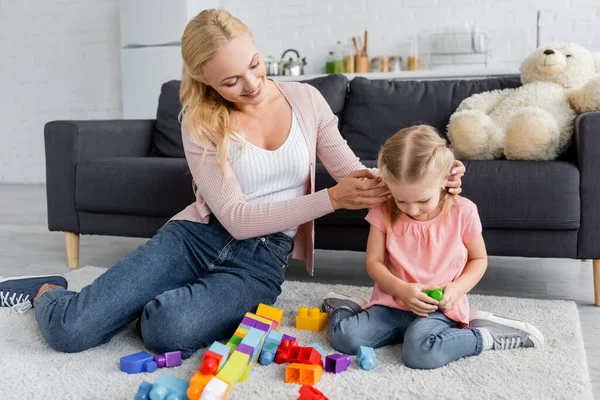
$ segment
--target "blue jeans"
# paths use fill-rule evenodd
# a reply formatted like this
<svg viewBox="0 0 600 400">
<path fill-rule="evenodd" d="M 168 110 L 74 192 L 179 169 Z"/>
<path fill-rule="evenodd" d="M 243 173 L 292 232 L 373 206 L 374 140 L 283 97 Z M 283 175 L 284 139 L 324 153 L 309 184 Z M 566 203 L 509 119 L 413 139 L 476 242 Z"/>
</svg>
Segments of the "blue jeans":
<svg viewBox="0 0 600 400">
<path fill-rule="evenodd" d="M 360 345 L 376 348 L 398 343 L 403 343 L 402 356 L 404 364 L 409 368 L 424 369 L 434 369 L 445 365 L 462 357 L 477 355 L 482 352 L 482 340 L 480 332 L 476 329 L 470 328 L 459 329 L 457 324 L 440 312 L 431 313 L 427 318 L 420 317 L 411 312 L 383 306 L 376 305 L 358 314 L 348 309 L 338 309 L 334 312 L 330 321 L 330 339 L 332 347 L 338 351 L 347 354 L 357 354 Z"/>
<path fill-rule="evenodd" d="M 259 303 L 273 304 L 280 293 L 284 278 L 288 255 L 292 247 L 292 238 L 282 233 L 243 240 L 235 240 L 215 218 L 211 217 L 209 225 L 187 221 L 171 221 L 161 228 L 154 237 L 127 256 L 78 293 L 60 288 L 47 291 L 38 299 L 34 309 L 38 325 L 43 337 L 53 349 L 64 352 L 79 352 L 106 343 L 121 329 L 137 318 L 142 340 L 149 349 L 157 353 L 180 350 L 184 358 L 189 357 L 197 350 L 232 335 L 247 311 L 255 310 Z"/>
</svg>

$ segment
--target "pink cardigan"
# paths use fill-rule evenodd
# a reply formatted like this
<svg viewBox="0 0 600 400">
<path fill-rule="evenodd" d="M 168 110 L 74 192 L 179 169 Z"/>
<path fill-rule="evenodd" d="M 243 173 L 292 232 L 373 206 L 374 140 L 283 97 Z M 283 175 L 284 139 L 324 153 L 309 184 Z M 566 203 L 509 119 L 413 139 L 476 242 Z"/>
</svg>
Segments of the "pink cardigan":
<svg viewBox="0 0 600 400">
<path fill-rule="evenodd" d="M 183 146 L 194 181 L 197 186 L 196 201 L 171 219 L 176 220 L 188 220 L 201 223 L 207 223 L 212 212 L 220 222 L 234 238 L 240 240 L 280 232 L 295 226 L 299 226 L 294 242 L 293 258 L 306 260 L 307 271 L 312 275 L 314 271 L 314 220 L 334 211 L 326 188 L 315 193 L 315 164 L 317 155 L 331 176 L 338 181 L 352 171 L 365 168 L 359 161 L 340 134 L 338 128 L 338 120 L 319 91 L 310 85 L 296 82 L 281 82 L 276 84 L 290 104 L 297 117 L 309 148 L 310 158 L 310 175 L 306 190 L 307 195 L 290 200 L 259 204 L 247 204 L 236 177 L 225 178 L 218 164 L 214 144 L 204 143 L 189 133 L 184 119 L 182 130 Z M 207 151 L 203 158 L 205 147 Z"/>
</svg>

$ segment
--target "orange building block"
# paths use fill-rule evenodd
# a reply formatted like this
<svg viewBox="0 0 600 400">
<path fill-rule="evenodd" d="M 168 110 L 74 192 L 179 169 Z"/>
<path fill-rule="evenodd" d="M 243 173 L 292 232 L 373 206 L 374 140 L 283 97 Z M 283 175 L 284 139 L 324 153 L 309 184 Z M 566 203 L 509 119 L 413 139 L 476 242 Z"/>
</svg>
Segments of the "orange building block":
<svg viewBox="0 0 600 400">
<path fill-rule="evenodd" d="M 190 384 L 186 394 L 190 400 L 199 400 L 205 387 L 208 383 L 213 377 L 215 375 L 205 375 L 198 371 L 190 380 Z"/>
<path fill-rule="evenodd" d="M 286 367 L 286 372 L 285 381 L 288 383 L 296 383 L 308 385 L 313 385 L 317 384 L 320 380 L 322 375 L 322 368 L 318 365 L 301 364 L 297 363 L 293 363 Z"/>
<path fill-rule="evenodd" d="M 316 307 L 314 307 L 309 310 L 307 306 L 302 306 L 298 308 L 298 314 L 296 317 L 296 329 L 302 330 L 319 331 L 323 330 L 327 326 L 328 320 L 327 314 L 321 311 Z"/>
</svg>

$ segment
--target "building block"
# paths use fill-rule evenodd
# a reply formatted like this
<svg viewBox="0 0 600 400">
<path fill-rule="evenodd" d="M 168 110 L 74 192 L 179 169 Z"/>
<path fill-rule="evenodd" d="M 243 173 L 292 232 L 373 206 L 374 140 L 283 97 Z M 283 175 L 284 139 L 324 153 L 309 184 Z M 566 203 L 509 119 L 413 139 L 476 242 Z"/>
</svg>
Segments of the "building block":
<svg viewBox="0 0 600 400">
<path fill-rule="evenodd" d="M 266 334 L 265 332 L 255 328 L 251 328 L 241 342 L 242 343 L 255 349 L 260 345 L 261 345 L 263 341 Z"/>
<path fill-rule="evenodd" d="M 216 376 L 229 384 L 229 390 L 233 389 L 233 388 L 240 378 L 244 372 L 250 359 L 249 355 L 236 351 L 234 351 L 226 363 L 224 367 L 220 370 Z"/>
<path fill-rule="evenodd" d="M 359 350 L 357 354 L 357 361 L 359 365 L 362 369 L 369 370 L 373 369 L 375 365 L 376 356 L 373 348 L 364 346 L 360 346 Z"/>
<path fill-rule="evenodd" d="M 181 353 L 179 350 L 174 352 L 169 352 L 162 354 L 156 355 L 154 358 L 157 364 L 158 368 L 169 367 L 173 367 L 182 365 Z"/>
<path fill-rule="evenodd" d="M 282 340 L 296 341 L 296 338 L 292 336 L 286 335 L 288 334 L 283 334 Z"/>
<path fill-rule="evenodd" d="M 266 333 L 262 331 L 262 335 L 258 344 L 254 349 L 254 352 L 248 366 L 242 375 L 239 382 L 243 382 L 247 380 L 250 374 L 252 369 L 256 363 L 259 357 L 261 349 L 263 348 L 265 339 L 266 337 Z"/>
<path fill-rule="evenodd" d="M 245 344 L 242 342 L 237 346 L 236 351 L 248 354 L 249 357 L 253 357 L 255 350 L 254 348 L 250 346 Z"/>
<path fill-rule="evenodd" d="M 208 350 L 212 351 L 212 352 L 220 355 L 223 357 L 219 366 L 219 370 L 223 367 L 230 353 L 230 348 L 223 344 L 217 341 L 216 341 L 211 344 L 211 345 Z"/>
<path fill-rule="evenodd" d="M 237 346 L 238 345 L 242 342 L 243 338 L 235 335 L 234 335 L 230 338 L 229 342 Z"/>
<path fill-rule="evenodd" d="M 321 392 L 315 388 L 311 386 L 306 385 L 302 385 L 300 389 L 299 388 L 299 393 L 300 395 L 297 400 L 328 400 L 328 398 Z"/>
<path fill-rule="evenodd" d="M 286 340 L 282 340 L 276 352 L 275 361 L 277 364 L 281 364 L 289 362 L 289 357 L 291 348 L 299 346 L 295 339 L 294 341 Z"/>
<path fill-rule="evenodd" d="M 438 289 L 428 290 L 423 292 L 423 293 L 432 298 L 436 300 L 441 301 L 443 297 L 443 289 L 441 288 L 436 288 Z"/>
<path fill-rule="evenodd" d="M 190 379 L 189 386 L 186 394 L 190 400 L 199 400 L 205 388 L 208 383 L 215 375 L 207 375 L 203 374 L 199 371 Z"/>
<path fill-rule="evenodd" d="M 249 312 L 245 314 L 245 316 L 255 320 L 256 321 L 264 323 L 268 325 L 269 325 L 274 331 L 277 326 L 277 322 L 272 320 L 268 318 L 262 317 L 252 313 Z"/>
<path fill-rule="evenodd" d="M 307 306 L 302 306 L 298 308 L 298 314 L 296 317 L 296 328 L 300 330 L 321 331 L 327 326 L 328 320 L 327 314 L 323 312 L 316 307 L 311 308 L 310 311 Z"/>
<path fill-rule="evenodd" d="M 254 327 L 254 324 L 258 321 L 248 316 L 248 312 L 243 318 L 240 325 L 244 325 L 248 327 Z"/>
<path fill-rule="evenodd" d="M 314 343 L 310 344 L 306 347 L 312 347 L 316 349 L 321 355 L 322 359 L 322 364 L 323 366 L 325 362 L 325 358 L 326 354 L 321 345 L 317 343 Z"/>
<path fill-rule="evenodd" d="M 345 372 L 351 364 L 351 360 L 349 355 L 341 354 L 337 353 L 332 355 L 326 356 L 325 365 L 325 371 L 333 373 L 338 373 Z"/>
<path fill-rule="evenodd" d="M 234 335 L 239 337 L 243 339 L 251 327 L 245 328 L 238 326 L 237 330 L 235 331 Z"/>
<path fill-rule="evenodd" d="M 120 360 L 120 370 L 129 374 L 135 374 L 143 372 L 154 372 L 158 367 L 158 366 L 153 356 L 146 352 L 143 351 L 122 357 Z"/>
<path fill-rule="evenodd" d="M 134 398 L 134 400 L 150 400 L 149 396 L 153 386 L 151 383 L 144 381 L 139 385 L 138 390 Z"/>
<path fill-rule="evenodd" d="M 228 383 L 214 376 L 208 383 L 205 387 L 199 400 L 225 400 L 229 391 L 229 387 Z"/>
<path fill-rule="evenodd" d="M 271 330 L 271 325 L 258 321 L 256 321 L 256 323 L 254 327 L 256 329 L 258 329 L 267 333 Z"/>
<path fill-rule="evenodd" d="M 323 363 L 321 354 L 313 347 L 303 347 L 297 346 L 295 347 L 291 347 L 289 353 L 288 358 L 288 362 L 293 363 L 297 363 L 318 365 L 323 367 Z"/>
<path fill-rule="evenodd" d="M 238 346 L 230 342 L 229 342 L 225 345 L 228 347 L 229 351 L 230 354 L 234 352 L 237 347 Z"/>
<path fill-rule="evenodd" d="M 186 398 L 186 393 L 189 386 L 189 382 L 166 373 L 162 373 L 156 380 L 150 393 L 150 399 L 162 399 L 177 400 L 181 399 L 182 400 Z"/>
<path fill-rule="evenodd" d="M 284 310 L 261 303 L 257 309 L 256 314 L 262 317 L 269 318 L 277 323 L 276 327 L 272 329 L 277 331 L 281 325 L 282 320 L 284 315 Z"/>
<path fill-rule="evenodd" d="M 204 354 L 202 360 L 199 370 L 202 374 L 207 375 L 215 375 L 219 371 L 221 366 L 223 362 L 223 356 L 214 352 L 208 349 Z"/>
<path fill-rule="evenodd" d="M 297 383 L 309 385 L 313 385 L 317 384 L 320 380 L 322 375 L 322 368 L 317 365 L 302 364 L 298 363 L 294 363 L 286 366 L 286 371 L 285 382 L 290 383 Z"/>
<path fill-rule="evenodd" d="M 269 365 L 274 361 L 276 352 L 278 347 L 282 340 L 283 335 L 279 332 L 271 330 L 267 336 L 263 345 L 260 356 L 259 361 L 262 365 Z"/>
</svg>

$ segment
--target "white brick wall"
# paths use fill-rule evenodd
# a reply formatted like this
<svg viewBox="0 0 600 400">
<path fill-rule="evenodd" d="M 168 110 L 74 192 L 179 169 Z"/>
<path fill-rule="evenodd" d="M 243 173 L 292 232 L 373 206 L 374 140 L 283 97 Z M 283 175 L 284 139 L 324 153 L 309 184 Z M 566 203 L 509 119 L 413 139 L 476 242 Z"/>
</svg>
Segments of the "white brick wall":
<svg viewBox="0 0 600 400">
<path fill-rule="evenodd" d="M 43 137 L 43 126 L 48 121 L 58 119 L 92 119 L 119 118 L 121 114 L 118 0 L 0 0 L 0 182 L 45 182 L 45 163 Z"/>
<path fill-rule="evenodd" d="M 44 182 L 43 124 L 54 119 L 120 118 L 121 114 L 120 84 L 118 0 L 0 0 L 0 182 Z M 443 30 L 445 26 L 471 20 L 490 34 L 491 66 L 515 68 L 536 45 L 536 14 L 538 9 L 552 9 L 560 11 L 544 31 L 547 37 L 556 36 L 557 31 L 564 32 L 567 39 L 600 49 L 600 0 L 388 0 L 222 0 L 220 4 L 250 26 L 261 53 L 278 58 L 285 49 L 294 48 L 309 60 L 306 73 L 321 72 L 329 48 L 338 40 L 346 40 L 369 29 L 369 55 L 407 55 L 409 36 Z"/>
</svg>

